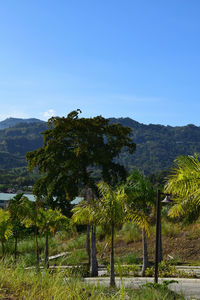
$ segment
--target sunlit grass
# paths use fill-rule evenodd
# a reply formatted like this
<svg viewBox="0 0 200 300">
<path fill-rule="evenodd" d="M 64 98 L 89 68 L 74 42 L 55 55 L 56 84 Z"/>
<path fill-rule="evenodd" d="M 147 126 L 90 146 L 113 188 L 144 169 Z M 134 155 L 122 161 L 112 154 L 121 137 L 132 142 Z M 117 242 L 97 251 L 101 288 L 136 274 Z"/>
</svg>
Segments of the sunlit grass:
<svg viewBox="0 0 200 300">
<path fill-rule="evenodd" d="M 101 286 L 100 284 L 90 285 L 79 279 L 72 278 L 70 279 L 65 277 L 64 273 L 59 271 L 55 273 L 50 273 L 44 270 L 40 272 L 35 269 L 33 270 L 25 270 L 19 265 L 12 268 L 12 266 L 6 267 L 7 266 L 1 262 L 0 275 L 0 299 L 13 299 L 40 300 L 51 299 L 58 300 L 73 299 L 82 300 L 93 299 L 97 300 L 104 299 L 125 299 L 150 300 L 155 299 L 160 300 L 166 299 L 170 300 L 175 299 L 185 299 L 181 296 L 178 296 L 167 289 L 162 287 L 153 288 L 149 287 L 140 288 L 136 290 L 129 288 L 112 288 Z"/>
</svg>

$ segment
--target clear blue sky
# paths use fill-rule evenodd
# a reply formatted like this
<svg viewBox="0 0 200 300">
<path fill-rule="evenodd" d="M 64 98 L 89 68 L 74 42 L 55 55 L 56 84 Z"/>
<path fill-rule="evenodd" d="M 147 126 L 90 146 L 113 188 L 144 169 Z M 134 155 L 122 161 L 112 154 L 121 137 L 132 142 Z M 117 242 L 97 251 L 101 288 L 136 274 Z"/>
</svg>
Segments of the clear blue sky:
<svg viewBox="0 0 200 300">
<path fill-rule="evenodd" d="M 192 0 L 72 0 L 8 0 L 0 2 L 0 121 L 10 116 L 17 117 L 34 117 L 46 120 L 51 114 L 65 116 L 72 110 L 80 108 L 85 116 L 95 116 L 100 114 L 106 117 L 129 117 L 146 124 L 153 123 L 157 124 L 182 125 L 192 123 L 200 126 L 200 16 L 200 0 Z"/>
</svg>

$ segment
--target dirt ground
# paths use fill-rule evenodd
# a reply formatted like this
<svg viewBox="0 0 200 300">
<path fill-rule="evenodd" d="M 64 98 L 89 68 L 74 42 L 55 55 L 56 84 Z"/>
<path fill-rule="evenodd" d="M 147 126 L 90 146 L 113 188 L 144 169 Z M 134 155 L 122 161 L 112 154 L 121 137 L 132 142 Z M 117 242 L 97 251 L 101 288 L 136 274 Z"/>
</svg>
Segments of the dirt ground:
<svg viewBox="0 0 200 300">
<path fill-rule="evenodd" d="M 200 264 L 200 233 L 194 230 L 196 229 L 192 227 L 187 230 L 180 231 L 177 236 L 171 237 L 163 235 L 162 240 L 163 255 L 164 259 L 170 259 L 174 258 L 178 263 L 189 263 Z M 127 243 L 121 238 L 116 240 L 115 247 L 115 256 L 124 256 L 129 253 L 136 253 L 138 257 L 142 259 L 142 241 L 132 242 Z M 155 254 L 155 235 L 147 239 L 149 259 L 154 262 Z M 106 256 L 109 255 L 109 249 L 106 250 Z"/>
</svg>

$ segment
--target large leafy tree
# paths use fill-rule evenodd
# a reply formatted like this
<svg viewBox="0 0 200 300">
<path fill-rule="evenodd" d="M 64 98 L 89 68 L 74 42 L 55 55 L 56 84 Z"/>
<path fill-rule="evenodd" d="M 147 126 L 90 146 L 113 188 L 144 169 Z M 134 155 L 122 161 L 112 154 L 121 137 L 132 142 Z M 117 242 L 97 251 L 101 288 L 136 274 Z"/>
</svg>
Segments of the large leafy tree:
<svg viewBox="0 0 200 300">
<path fill-rule="evenodd" d="M 79 118 L 79 114 L 80 110 L 70 112 L 66 118 L 54 117 L 48 120 L 49 129 L 43 132 L 44 138 L 43 147 L 26 154 L 29 170 L 36 168 L 43 175 L 40 180 L 40 191 L 45 190 L 51 200 L 57 202 L 60 208 L 62 201 L 71 200 L 77 195 L 77 191 L 88 182 L 90 186 L 94 186 L 94 179 L 92 175 L 93 169 L 98 170 L 99 175 L 105 182 L 114 183 L 120 179 L 125 178 L 126 174 L 125 168 L 115 160 L 120 155 L 122 148 L 127 149 L 131 154 L 135 149 L 135 145 L 130 138 L 131 130 L 129 127 L 125 127 L 119 124 L 109 124 L 109 120 L 99 116 L 92 118 Z M 61 195 L 65 195 L 65 199 L 61 199 Z"/>
<path fill-rule="evenodd" d="M 135 216 L 135 214 L 136 210 L 141 212 L 144 215 L 147 222 L 151 222 L 149 216 L 152 211 L 152 207 L 155 206 L 156 192 L 154 187 L 151 183 L 148 178 L 143 175 L 139 170 L 135 169 L 130 175 L 127 179 L 126 186 L 125 186 L 127 194 L 128 194 L 128 205 L 127 205 L 130 217 L 131 217 L 131 215 Z M 148 256 L 147 241 L 146 231 L 144 226 L 142 229 L 143 255 L 143 260 L 142 273 L 144 276 L 146 268 L 149 266 Z"/>
<path fill-rule="evenodd" d="M 116 160 L 120 155 L 122 148 L 132 154 L 136 147 L 130 136 L 132 130 L 119 124 L 109 124 L 109 120 L 99 116 L 92 118 L 79 118 L 80 110 L 70 112 L 66 118 L 55 117 L 51 118 L 48 122 L 49 129 L 43 132 L 44 138 L 44 143 L 42 148 L 27 153 L 26 157 L 28 161 L 28 166 L 29 170 L 37 169 L 42 176 L 36 184 L 38 188 L 36 195 L 44 193 L 51 204 L 58 207 L 63 209 L 70 200 L 77 196 L 79 190 L 83 189 L 87 185 L 95 192 L 95 179 L 93 173 L 97 171 L 99 177 L 109 184 L 113 184 L 126 177 L 126 172 L 125 167 L 119 164 Z"/>
</svg>

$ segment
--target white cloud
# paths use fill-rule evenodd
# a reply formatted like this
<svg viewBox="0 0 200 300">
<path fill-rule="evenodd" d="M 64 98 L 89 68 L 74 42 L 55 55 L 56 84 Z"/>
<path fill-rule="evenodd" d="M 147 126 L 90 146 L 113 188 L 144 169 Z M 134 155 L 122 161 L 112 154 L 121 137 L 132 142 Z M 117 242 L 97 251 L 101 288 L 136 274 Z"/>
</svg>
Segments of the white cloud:
<svg viewBox="0 0 200 300">
<path fill-rule="evenodd" d="M 49 110 L 43 113 L 43 117 L 46 119 L 50 119 L 49 118 L 56 115 L 56 111 L 53 109 L 49 109 Z"/>
</svg>

